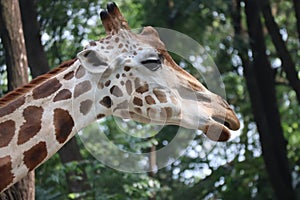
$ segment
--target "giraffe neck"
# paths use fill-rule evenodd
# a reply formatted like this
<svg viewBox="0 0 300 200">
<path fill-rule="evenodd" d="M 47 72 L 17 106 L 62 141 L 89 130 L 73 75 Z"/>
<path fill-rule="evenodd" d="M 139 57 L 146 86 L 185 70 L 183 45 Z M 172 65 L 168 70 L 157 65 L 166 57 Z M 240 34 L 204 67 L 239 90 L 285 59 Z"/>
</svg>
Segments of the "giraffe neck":
<svg viewBox="0 0 300 200">
<path fill-rule="evenodd" d="M 104 108 L 97 108 L 100 113 L 93 112 L 93 100 L 87 97 L 94 96 L 95 88 L 91 83 L 93 77 L 90 76 L 81 65 L 79 61 L 72 61 L 72 64 L 65 69 L 56 74 L 57 70 L 46 75 L 47 80 L 43 81 L 35 86 L 29 85 L 19 89 L 3 98 L 4 100 L 11 99 L 6 103 L 0 100 L 0 172 L 0 192 L 21 179 L 30 171 L 34 169 L 43 163 L 55 153 L 72 137 L 81 129 L 96 119 L 96 117 L 103 117 L 107 114 Z M 32 80 L 31 85 L 41 81 L 44 77 L 41 77 L 36 80 Z"/>
</svg>

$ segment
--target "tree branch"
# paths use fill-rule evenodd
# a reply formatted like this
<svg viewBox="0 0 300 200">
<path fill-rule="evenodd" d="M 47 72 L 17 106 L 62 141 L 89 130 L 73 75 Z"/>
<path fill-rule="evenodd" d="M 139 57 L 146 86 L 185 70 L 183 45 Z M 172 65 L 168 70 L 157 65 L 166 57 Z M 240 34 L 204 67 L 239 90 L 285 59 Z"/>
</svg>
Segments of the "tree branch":
<svg viewBox="0 0 300 200">
<path fill-rule="evenodd" d="M 293 0 L 295 12 L 295 15 L 297 20 L 296 24 L 297 22 L 296 26 L 297 26 L 299 41 L 299 47 L 300 45 L 300 1 L 298 0 Z"/>
<path fill-rule="evenodd" d="M 296 69 L 295 68 L 295 64 L 283 40 L 278 26 L 273 17 L 269 1 L 266 1 L 262 6 L 262 11 L 265 21 L 266 26 L 271 36 L 274 45 L 278 54 L 278 55 L 282 62 L 282 67 L 286 74 L 291 86 L 296 93 L 297 98 L 300 105 L 300 81 L 298 77 L 298 73 Z"/>
</svg>

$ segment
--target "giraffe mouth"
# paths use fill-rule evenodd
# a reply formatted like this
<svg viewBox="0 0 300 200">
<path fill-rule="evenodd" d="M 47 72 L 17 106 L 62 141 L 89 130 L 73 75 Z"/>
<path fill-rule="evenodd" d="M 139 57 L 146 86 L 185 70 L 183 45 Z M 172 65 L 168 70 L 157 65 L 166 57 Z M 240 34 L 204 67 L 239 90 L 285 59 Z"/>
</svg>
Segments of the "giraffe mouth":
<svg viewBox="0 0 300 200">
<path fill-rule="evenodd" d="M 236 130 L 236 129 L 235 125 L 232 125 L 232 123 L 228 121 L 225 120 L 227 119 L 221 119 L 217 117 L 212 117 L 212 119 L 218 123 L 222 124 L 226 127 L 231 130 Z"/>
<path fill-rule="evenodd" d="M 212 117 L 212 121 L 206 128 L 204 132 L 208 138 L 214 141 L 227 141 L 230 139 L 231 135 L 230 131 L 238 130 L 240 128 L 240 124 L 239 121 L 235 115 L 230 114 L 225 116 L 227 118 L 215 116 Z"/>
</svg>

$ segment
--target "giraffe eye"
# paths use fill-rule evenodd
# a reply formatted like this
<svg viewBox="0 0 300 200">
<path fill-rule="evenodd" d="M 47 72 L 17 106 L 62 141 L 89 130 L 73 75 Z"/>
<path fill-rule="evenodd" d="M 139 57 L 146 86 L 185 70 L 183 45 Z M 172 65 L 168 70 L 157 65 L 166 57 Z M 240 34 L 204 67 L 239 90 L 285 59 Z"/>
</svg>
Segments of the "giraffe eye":
<svg viewBox="0 0 300 200">
<path fill-rule="evenodd" d="M 142 64 L 147 68 L 152 71 L 155 71 L 160 68 L 162 63 L 160 59 L 156 58 L 149 58 L 149 59 L 142 61 L 141 64 Z"/>
</svg>

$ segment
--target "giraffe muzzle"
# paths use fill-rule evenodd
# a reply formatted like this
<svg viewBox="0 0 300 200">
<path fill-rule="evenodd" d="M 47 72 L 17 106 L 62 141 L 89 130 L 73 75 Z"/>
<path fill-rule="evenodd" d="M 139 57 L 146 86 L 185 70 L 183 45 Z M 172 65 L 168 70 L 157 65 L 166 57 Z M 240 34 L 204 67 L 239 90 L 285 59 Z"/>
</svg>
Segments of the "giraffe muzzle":
<svg viewBox="0 0 300 200">
<path fill-rule="evenodd" d="M 207 137 L 215 141 L 227 141 L 230 139 L 231 135 L 230 131 L 235 131 L 239 129 L 240 127 L 240 123 L 236 115 L 232 109 L 225 100 L 224 100 L 220 97 L 219 96 L 220 101 L 219 102 L 219 106 L 223 107 L 221 108 L 216 108 L 215 111 L 211 117 L 212 120 L 206 128 L 204 132 L 206 133 Z"/>
</svg>

